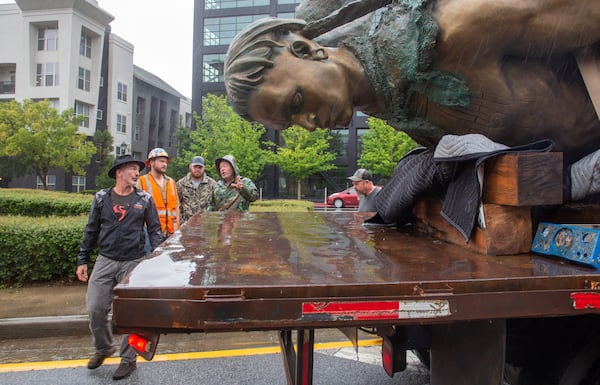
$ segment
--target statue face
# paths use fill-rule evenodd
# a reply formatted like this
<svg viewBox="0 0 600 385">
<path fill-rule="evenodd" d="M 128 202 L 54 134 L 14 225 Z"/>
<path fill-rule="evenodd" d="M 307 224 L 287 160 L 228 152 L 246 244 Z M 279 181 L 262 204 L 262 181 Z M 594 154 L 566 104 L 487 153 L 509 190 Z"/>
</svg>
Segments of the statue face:
<svg viewBox="0 0 600 385">
<path fill-rule="evenodd" d="M 316 128 L 324 128 L 347 127 L 353 115 L 353 106 L 350 82 L 341 58 L 336 56 L 334 51 L 330 51 L 327 59 L 316 60 L 309 57 L 300 58 L 293 54 L 288 49 L 284 49 L 274 58 L 274 66 L 265 73 L 264 80 L 250 97 L 248 101 L 248 112 L 252 119 L 274 129 L 284 129 L 292 125 L 298 125 L 312 131 Z"/>
</svg>

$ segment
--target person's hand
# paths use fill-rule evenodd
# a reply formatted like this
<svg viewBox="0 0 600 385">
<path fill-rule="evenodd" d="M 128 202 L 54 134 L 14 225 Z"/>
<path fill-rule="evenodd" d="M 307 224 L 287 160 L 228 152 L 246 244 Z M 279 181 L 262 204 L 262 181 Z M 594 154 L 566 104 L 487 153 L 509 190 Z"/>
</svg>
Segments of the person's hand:
<svg viewBox="0 0 600 385">
<path fill-rule="evenodd" d="M 87 266 L 86 264 L 77 266 L 76 274 L 78 279 L 83 282 L 87 282 L 88 281 Z"/>
<path fill-rule="evenodd" d="M 237 189 L 241 191 L 243 188 L 243 184 L 240 177 L 237 177 L 236 182 L 234 183 L 232 182 L 230 186 L 233 188 Z"/>
</svg>

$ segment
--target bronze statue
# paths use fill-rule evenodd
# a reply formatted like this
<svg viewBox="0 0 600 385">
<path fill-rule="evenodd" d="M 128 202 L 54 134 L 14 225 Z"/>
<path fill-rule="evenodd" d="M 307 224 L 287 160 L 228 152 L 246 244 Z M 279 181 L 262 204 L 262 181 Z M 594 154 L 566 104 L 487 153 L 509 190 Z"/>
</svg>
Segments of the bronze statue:
<svg viewBox="0 0 600 385">
<path fill-rule="evenodd" d="M 240 33 L 231 43 L 225 62 L 225 81 L 230 102 L 236 112 L 246 119 L 258 121 L 271 128 L 282 129 L 295 124 L 309 129 L 343 127 L 349 124 L 355 109 L 386 120 L 391 125 L 406 132 L 420 144 L 433 148 L 444 135 L 482 134 L 496 142 L 515 147 L 541 139 L 553 139 L 556 151 L 564 152 L 565 165 L 569 166 L 584 157 L 585 170 L 574 167 L 573 184 L 584 183 L 583 190 L 574 194 L 575 200 L 599 191 L 600 183 L 600 122 L 579 70 L 575 56 L 582 49 L 599 50 L 596 44 L 600 39 L 600 0 L 518 0 L 497 2 L 485 0 L 361 0 L 345 5 L 313 0 L 304 3 L 299 7 L 310 20 L 269 18 L 257 21 Z M 311 37 L 371 11 L 388 3 L 375 32 L 346 37 L 335 47 L 325 47 Z"/>
</svg>

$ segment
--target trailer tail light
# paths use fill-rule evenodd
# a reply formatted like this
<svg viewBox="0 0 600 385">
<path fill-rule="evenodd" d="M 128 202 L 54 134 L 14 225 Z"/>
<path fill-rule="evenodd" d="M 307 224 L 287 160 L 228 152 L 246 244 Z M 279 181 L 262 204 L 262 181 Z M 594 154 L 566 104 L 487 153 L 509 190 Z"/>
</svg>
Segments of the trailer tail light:
<svg viewBox="0 0 600 385">
<path fill-rule="evenodd" d="M 402 371 L 406 369 L 407 362 L 406 361 L 406 348 L 398 339 L 394 337 L 383 336 L 382 349 L 382 362 L 384 369 L 388 376 L 393 377 L 394 373 Z"/>
<path fill-rule="evenodd" d="M 149 361 L 153 358 L 155 353 L 159 338 L 160 334 L 143 335 L 139 334 L 130 334 L 128 337 L 128 344 L 132 347 L 145 359 Z"/>
<path fill-rule="evenodd" d="M 571 293 L 571 297 L 573 301 L 573 308 L 577 310 L 592 309 L 600 309 L 600 293 L 588 292 L 581 292 L 577 293 Z"/>
</svg>

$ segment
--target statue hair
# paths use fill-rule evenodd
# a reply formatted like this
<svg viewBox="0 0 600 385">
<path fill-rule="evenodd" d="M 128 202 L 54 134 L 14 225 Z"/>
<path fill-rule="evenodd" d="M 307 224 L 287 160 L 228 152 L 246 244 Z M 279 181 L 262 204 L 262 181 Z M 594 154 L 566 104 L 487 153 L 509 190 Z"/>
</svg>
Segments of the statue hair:
<svg viewBox="0 0 600 385">
<path fill-rule="evenodd" d="M 278 48 L 286 46 L 280 40 L 280 36 L 287 33 L 301 30 L 307 22 L 299 19 L 287 19 L 270 17 L 258 20 L 245 27 L 240 33 L 235 36 L 230 45 L 224 61 L 224 79 L 228 100 L 235 112 L 245 119 L 250 120 L 248 112 L 248 99 L 250 95 L 262 82 L 265 71 L 273 66 L 273 58 Z"/>
</svg>

